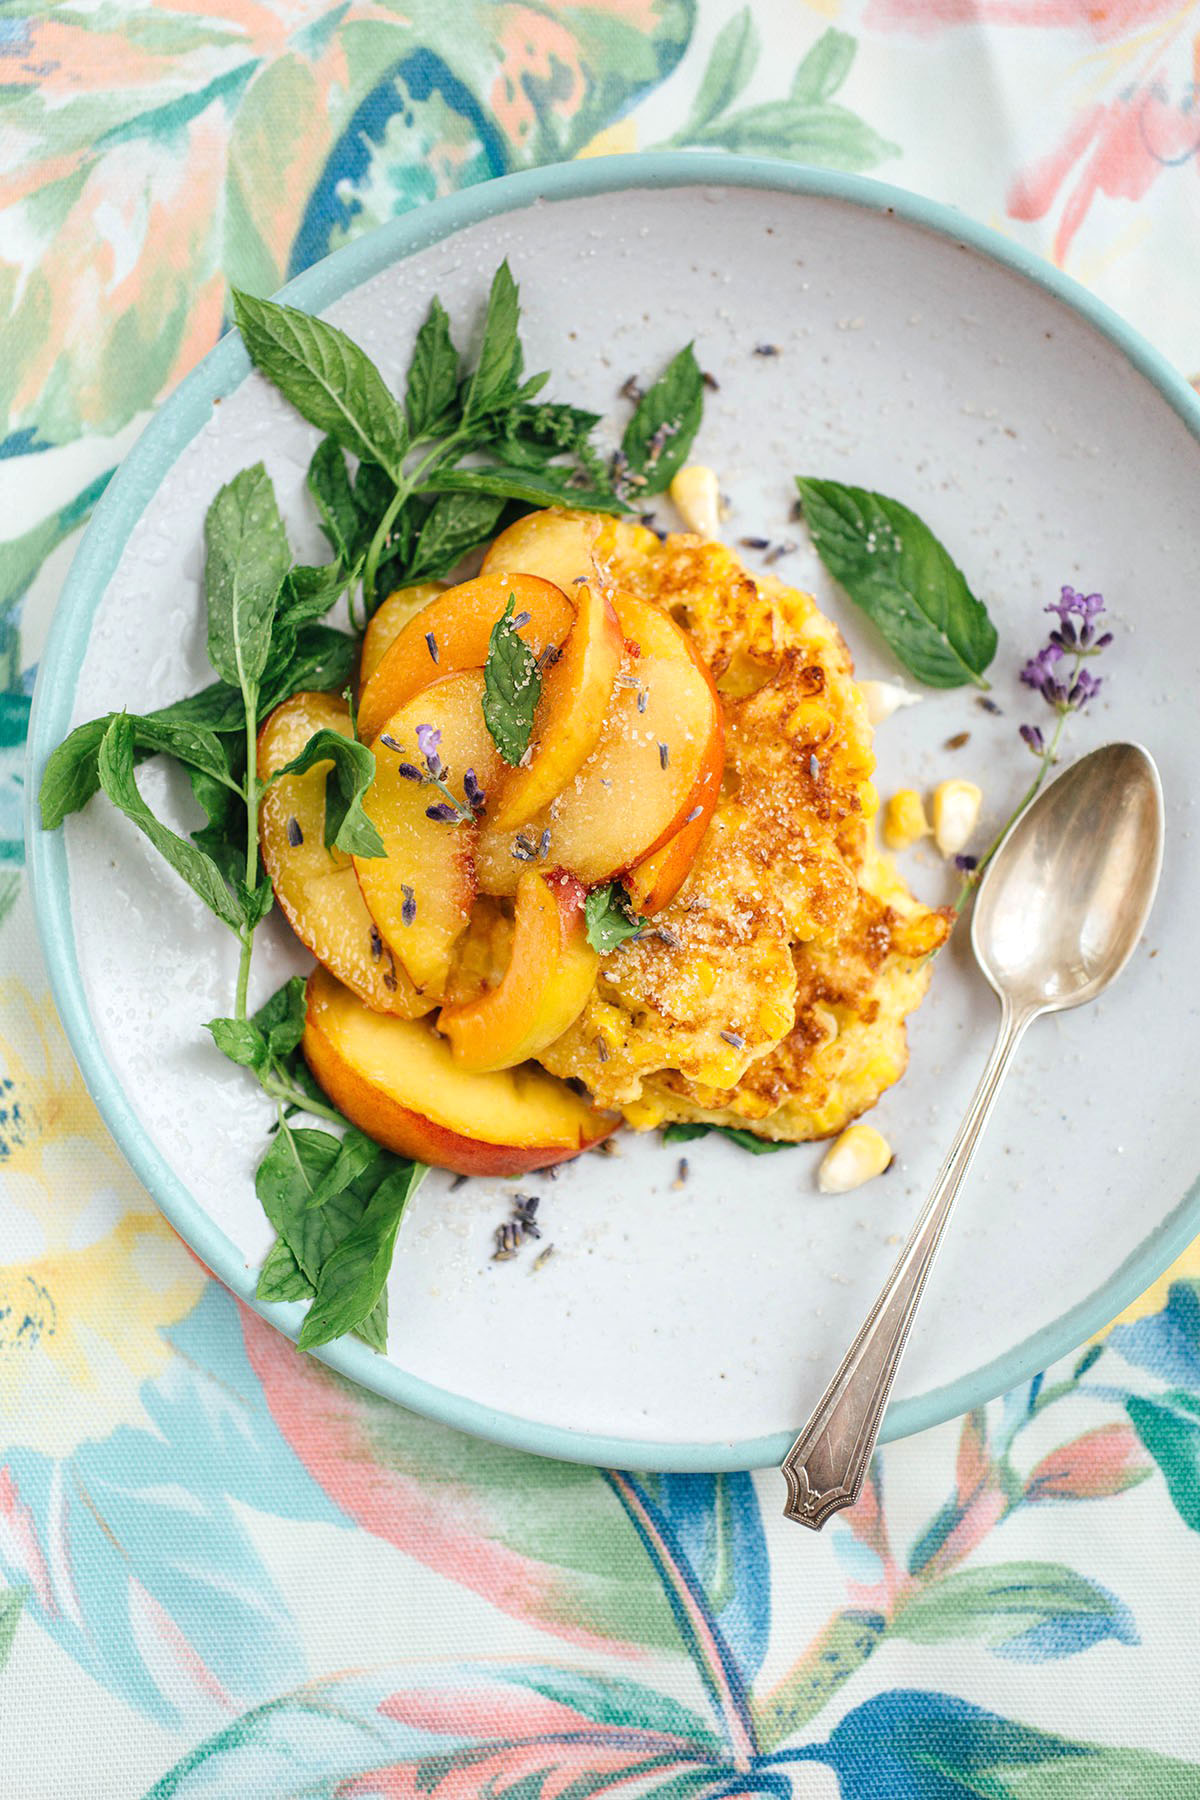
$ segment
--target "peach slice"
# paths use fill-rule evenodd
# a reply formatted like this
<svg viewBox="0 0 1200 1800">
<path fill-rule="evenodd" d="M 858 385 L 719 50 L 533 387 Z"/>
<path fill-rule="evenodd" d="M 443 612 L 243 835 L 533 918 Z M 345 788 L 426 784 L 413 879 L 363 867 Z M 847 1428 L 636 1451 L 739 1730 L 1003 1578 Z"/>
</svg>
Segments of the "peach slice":
<svg viewBox="0 0 1200 1800">
<path fill-rule="evenodd" d="M 607 881 L 655 854 L 678 831 L 711 813 L 719 795 L 724 759 L 723 714 L 710 674 L 679 627 L 660 609 L 620 593 L 614 602 L 630 654 L 618 682 L 597 747 L 564 792 L 517 835 L 484 822 L 477 855 L 477 879 L 481 891 L 498 895 L 514 894 L 522 865 L 536 859 L 568 869 L 589 887 Z"/>
<path fill-rule="evenodd" d="M 395 712 L 374 740 L 376 775 L 363 805 L 381 833 L 386 853 L 384 858 L 355 858 L 355 869 L 366 907 L 417 989 L 439 998 L 449 971 L 454 944 L 467 925 L 475 892 L 474 860 L 477 831 L 464 788 L 470 772 L 485 795 L 493 789 L 504 766 L 487 730 L 482 711 L 484 679 L 480 671 L 468 671 L 437 681 Z M 429 817 L 429 808 L 446 807 L 445 796 L 431 783 L 413 777 L 427 768 L 424 746 L 431 742 L 423 727 L 437 734 L 436 753 L 444 780 L 465 817 Z"/>
<path fill-rule="evenodd" d="M 571 1158 L 608 1136 L 619 1122 L 615 1115 L 600 1113 L 563 1082 L 534 1066 L 483 1075 L 467 1072 L 454 1061 L 449 1043 L 425 1020 L 407 1021 L 375 1014 L 319 967 L 309 980 L 303 1050 L 315 1078 L 334 1104 L 361 1130 L 394 1152 L 467 1175 L 513 1175 Z"/>
<path fill-rule="evenodd" d="M 598 515 L 562 509 L 547 509 L 522 516 L 495 539 L 486 554 L 481 568 L 484 575 L 525 573 L 549 580 L 571 597 L 576 586 L 596 578 L 592 551 L 605 521 Z"/>
<path fill-rule="evenodd" d="M 491 631 L 504 612 L 510 595 L 515 598 L 515 616 L 528 612 L 529 620 L 518 629 L 536 657 L 549 645 L 561 645 L 574 622 L 574 609 L 560 589 L 535 576 L 492 574 L 444 591 L 402 627 L 362 691 L 359 710 L 359 736 L 369 742 L 394 712 L 430 683 L 463 670 L 484 668 Z"/>
<path fill-rule="evenodd" d="M 583 1010 L 594 986 L 600 958 L 587 941 L 584 907 L 587 892 L 579 881 L 561 869 L 548 875 L 530 870 L 521 875 L 516 892 L 513 938 L 509 965 L 499 985 L 472 1002 L 442 1009 L 437 1027 L 449 1038 L 457 1067 L 481 1073 L 509 1068 L 534 1056 L 562 1035 Z"/>
<path fill-rule="evenodd" d="M 693 806 L 692 815 L 657 851 L 632 867 L 624 876 L 624 882 L 634 911 L 642 916 L 652 916 L 669 904 L 685 881 L 696 859 L 701 842 L 708 827 L 720 790 L 720 774 L 716 780 L 708 784 Z"/>
<path fill-rule="evenodd" d="M 396 637 L 414 615 L 435 600 L 444 591 L 444 584 L 437 582 L 424 582 L 396 590 L 377 608 L 367 625 L 361 646 L 358 685 L 360 696 Z"/>
<path fill-rule="evenodd" d="M 490 812 L 490 821 L 498 831 L 525 823 L 550 802 L 567 786 L 595 748 L 601 734 L 621 662 L 623 646 L 621 629 L 613 606 L 595 586 L 577 588 L 576 615 L 561 656 L 544 674 L 542 694 L 536 711 L 530 759 L 504 776 L 496 803 Z"/>
<path fill-rule="evenodd" d="M 265 791 L 259 808 L 259 838 L 263 865 L 272 882 L 279 907 L 301 942 L 370 1008 L 408 1018 L 428 1011 L 434 1002 L 422 999 L 382 938 L 363 900 L 350 857 L 324 845 L 325 787 L 328 763 L 319 764 L 302 775 L 287 775 Z M 264 723 L 258 736 L 257 767 L 264 781 L 298 755 L 313 734 L 324 727 L 351 736 L 349 712 L 344 700 L 324 692 L 298 692 L 274 710 Z"/>
</svg>

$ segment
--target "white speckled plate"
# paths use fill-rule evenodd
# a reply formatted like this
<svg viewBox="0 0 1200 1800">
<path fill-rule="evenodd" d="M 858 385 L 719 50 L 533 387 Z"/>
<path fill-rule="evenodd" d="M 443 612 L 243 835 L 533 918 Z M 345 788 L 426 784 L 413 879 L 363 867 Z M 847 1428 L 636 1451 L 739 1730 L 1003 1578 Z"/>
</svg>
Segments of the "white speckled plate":
<svg viewBox="0 0 1200 1800">
<path fill-rule="evenodd" d="M 974 225 L 876 184 L 729 158 L 619 158 L 515 177 L 446 200 L 356 243 L 293 284 L 289 296 L 344 326 L 397 382 L 431 293 L 440 293 L 461 331 L 473 328 L 495 263 L 507 255 L 521 284 L 529 365 L 555 371 L 554 392 L 618 417 L 617 388 L 691 339 L 721 386 L 709 398 L 697 456 L 715 465 L 732 500 L 729 535 L 803 536 L 791 520 L 793 472 L 849 479 L 903 498 L 947 541 L 999 623 L 994 717 L 966 690 L 931 697 L 882 726 L 877 743 L 882 791 L 961 773 L 982 781 L 989 820 L 998 821 L 1029 777 L 1015 728 L 1032 703 L 1015 674 L 1046 628 L 1041 608 L 1063 582 L 1106 593 L 1116 634 L 1103 700 L 1072 732 L 1074 752 L 1116 735 L 1146 742 L 1161 765 L 1169 820 L 1164 879 L 1146 943 L 1115 991 L 1092 1009 L 1035 1026 L 1000 1104 L 917 1324 L 885 1429 L 893 1436 L 944 1419 L 1016 1382 L 1096 1329 L 1162 1270 L 1197 1228 L 1196 1151 L 1200 1130 L 1193 922 L 1200 864 L 1190 823 L 1200 730 L 1192 689 L 1199 645 L 1193 569 L 1200 480 L 1196 400 L 1150 349 L 1065 280 Z M 838 1360 L 931 1180 L 985 1057 L 996 1008 L 963 942 L 938 960 L 932 993 L 911 1029 L 912 1068 L 873 1116 L 898 1153 L 889 1175 L 841 1199 L 816 1194 L 814 1147 L 755 1160 L 723 1141 L 691 1145 L 689 1180 L 675 1183 L 678 1150 L 624 1133 L 615 1159 L 584 1157 L 551 1180 L 426 1182 L 404 1223 L 391 1284 L 391 1343 L 385 1359 L 351 1340 L 329 1351 L 332 1364 L 408 1407 L 545 1454 L 647 1467 L 739 1468 L 776 1459 Z M 220 1278 L 247 1300 L 271 1235 L 251 1187 L 269 1111 L 251 1083 L 210 1049 L 201 1023 L 229 1002 L 235 946 L 112 808 L 96 803 L 52 837 L 30 828 L 37 902 L 59 1006 L 86 1076 L 117 1139 L 176 1227 Z M 215 487 L 261 456 L 274 476 L 298 552 L 320 553 L 302 476 L 316 436 L 227 340 L 164 406 L 97 508 L 55 623 L 34 705 L 31 782 L 68 726 L 123 703 L 145 711 L 204 683 L 200 524 Z M 892 674 L 890 656 L 800 547 L 776 569 L 816 591 L 844 628 L 864 675 Z M 549 1262 L 488 1260 L 513 1187 L 539 1191 Z M 275 923 L 255 964 L 260 998 L 306 959 Z M 155 765 L 144 776 L 150 800 L 182 824 L 190 819 L 181 787 Z M 935 856 L 907 858 L 912 885 L 933 902 L 952 890 Z M 266 1309 L 284 1331 L 298 1329 L 300 1308 Z"/>
</svg>

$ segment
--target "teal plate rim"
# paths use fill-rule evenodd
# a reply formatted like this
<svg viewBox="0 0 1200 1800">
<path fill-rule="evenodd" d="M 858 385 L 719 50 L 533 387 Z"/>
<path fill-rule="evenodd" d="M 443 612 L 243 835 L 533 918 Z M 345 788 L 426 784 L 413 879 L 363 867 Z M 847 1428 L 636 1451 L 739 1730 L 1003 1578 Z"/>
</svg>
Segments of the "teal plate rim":
<svg viewBox="0 0 1200 1800">
<path fill-rule="evenodd" d="M 33 804 L 47 756 L 66 733 L 94 616 L 132 529 L 180 453 L 208 419 L 213 400 L 230 395 L 252 367 L 237 335 L 224 337 L 158 410 L 122 463 L 96 506 L 70 569 L 45 645 L 33 699 L 26 760 L 26 839 L 35 917 L 57 1009 L 91 1095 L 120 1149 L 171 1225 L 217 1278 L 242 1301 L 292 1339 L 299 1332 L 303 1306 L 259 1303 L 253 1295 L 256 1275 L 148 1139 L 104 1053 L 86 1004 L 71 920 L 68 862 L 63 832 L 43 832 Z M 366 234 L 287 283 L 278 297 L 318 312 L 394 264 L 471 225 L 530 205 L 644 188 L 696 185 L 762 189 L 829 199 L 896 216 L 987 258 L 1052 295 L 1112 342 L 1163 397 L 1200 443 L 1200 400 L 1169 362 L 1107 305 L 1042 259 L 947 206 L 869 178 L 720 153 L 684 151 L 597 158 L 504 176 L 448 196 Z M 790 1434 L 731 1441 L 673 1443 L 602 1435 L 544 1424 L 458 1396 L 407 1373 L 352 1338 L 314 1352 L 332 1369 L 407 1409 L 449 1426 L 518 1450 L 585 1464 L 676 1472 L 735 1471 L 777 1465 L 789 1446 Z M 1200 1230 L 1199 1181 L 1093 1294 L 1002 1355 L 952 1382 L 888 1406 L 880 1440 L 897 1439 L 943 1423 L 1021 1384 L 1105 1326 L 1160 1275 Z"/>
</svg>

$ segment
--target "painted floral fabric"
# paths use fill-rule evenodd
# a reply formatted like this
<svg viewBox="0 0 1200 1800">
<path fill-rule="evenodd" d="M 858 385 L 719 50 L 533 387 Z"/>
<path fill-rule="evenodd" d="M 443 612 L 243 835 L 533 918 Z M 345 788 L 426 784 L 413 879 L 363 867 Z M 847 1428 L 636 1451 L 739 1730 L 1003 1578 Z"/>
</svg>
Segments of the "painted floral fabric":
<svg viewBox="0 0 1200 1800">
<path fill-rule="evenodd" d="M 403 1797 L 582 1800 L 609 1790 L 670 1800 L 757 1794 L 841 1800 L 1181 1800 L 1200 1795 L 1196 1678 L 1200 1584 L 1200 1258 L 1193 1252 L 1097 1341 L 988 1409 L 881 1453 L 861 1502 L 817 1538 L 784 1523 L 775 1476 L 654 1477 L 557 1465 L 469 1441 L 360 1392 L 296 1351 L 201 1274 L 121 1162 L 85 1094 L 48 999 L 21 877 L 22 748 L 39 648 L 80 527 L 145 417 L 222 331 L 229 280 L 261 293 L 371 226 L 452 190 L 530 164 L 638 147 L 707 145 L 868 172 L 955 203 L 1083 278 L 1190 372 L 1200 365 L 1194 253 L 1198 216 L 1200 4 L 1145 0 L 552 0 L 67 0 L 35 11 L 0 6 L 0 1202 L 0 1795 L 46 1800 Z"/>
</svg>

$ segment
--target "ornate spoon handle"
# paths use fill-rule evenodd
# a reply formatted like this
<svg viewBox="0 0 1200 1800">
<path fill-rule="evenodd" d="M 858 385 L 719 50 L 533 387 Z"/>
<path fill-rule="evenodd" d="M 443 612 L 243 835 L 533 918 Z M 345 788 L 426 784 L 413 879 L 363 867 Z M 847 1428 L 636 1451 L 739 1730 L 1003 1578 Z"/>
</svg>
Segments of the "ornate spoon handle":
<svg viewBox="0 0 1200 1800">
<path fill-rule="evenodd" d="M 887 1399 L 929 1274 L 959 1191 L 1013 1055 L 1027 1027 L 1040 1008 L 1020 1012 L 1005 1003 L 997 1038 L 970 1106 L 935 1183 L 890 1276 L 832 1380 L 781 1465 L 789 1490 L 784 1515 L 818 1531 L 831 1514 L 857 1501 L 875 1444 Z"/>
</svg>

